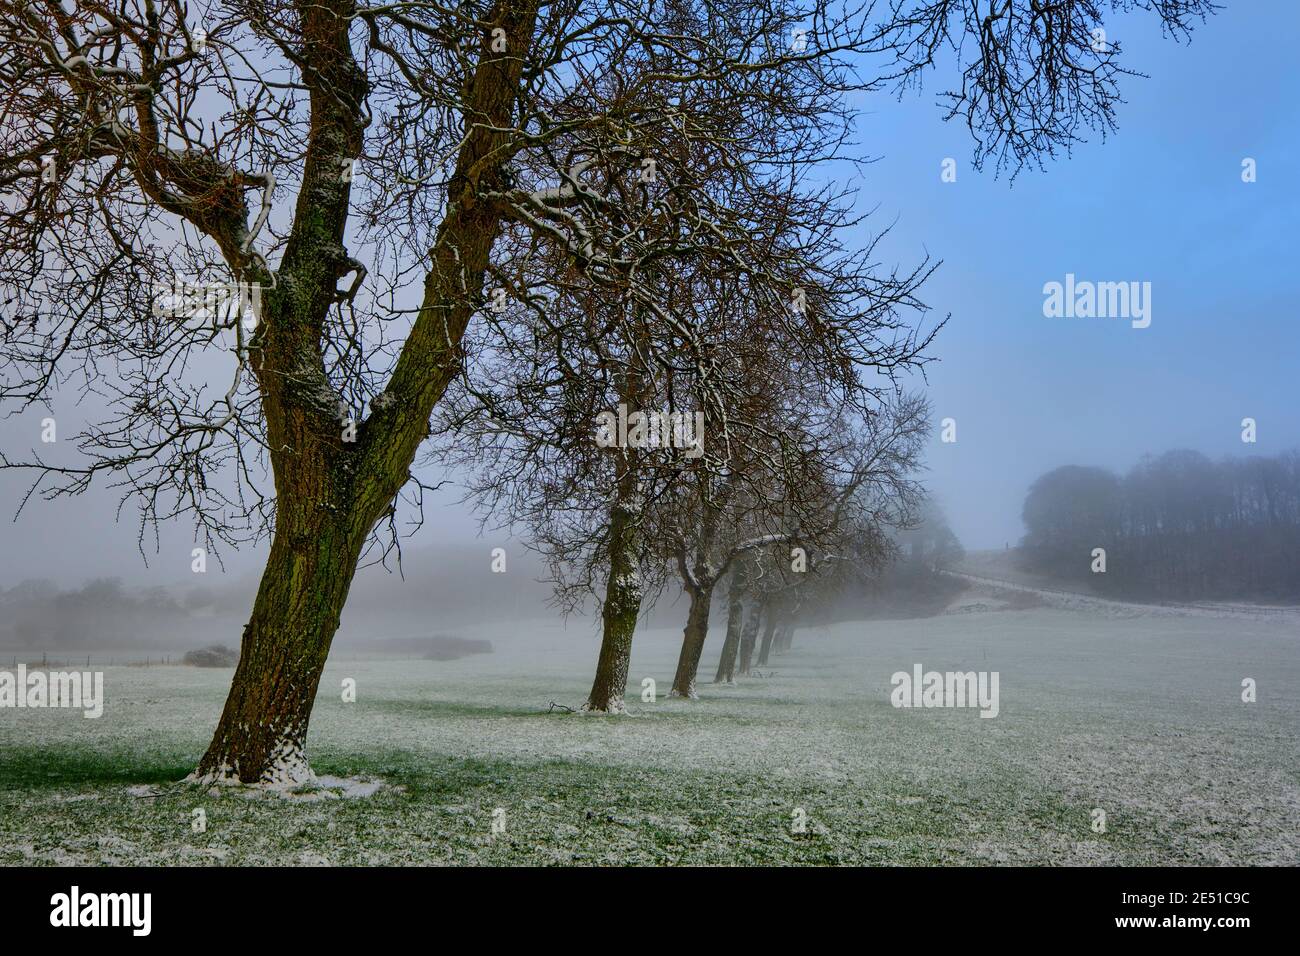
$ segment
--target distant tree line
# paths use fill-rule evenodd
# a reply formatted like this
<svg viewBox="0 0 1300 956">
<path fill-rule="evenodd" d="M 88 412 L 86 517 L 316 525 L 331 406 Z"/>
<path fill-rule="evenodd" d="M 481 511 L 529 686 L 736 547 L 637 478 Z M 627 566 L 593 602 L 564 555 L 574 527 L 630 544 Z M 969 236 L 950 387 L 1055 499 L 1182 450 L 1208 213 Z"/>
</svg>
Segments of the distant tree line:
<svg viewBox="0 0 1300 956">
<path fill-rule="evenodd" d="M 213 627 L 228 632 L 229 624 L 214 615 L 233 610 L 233 602 L 204 587 L 173 593 L 161 587 L 127 589 L 118 578 L 98 578 L 71 589 L 62 589 L 47 579 L 27 579 L 7 589 L 0 586 L 0 649 L 65 649 L 82 647 L 95 650 L 171 645 L 179 634 L 193 641 L 205 622 L 211 619 Z"/>
<path fill-rule="evenodd" d="M 1234 599 L 1300 601 L 1300 450 L 1272 456 L 1214 461 L 1195 451 L 1175 450 L 1156 457 L 1147 456 L 1123 477 L 1099 467 L 1065 466 L 1046 473 L 1030 487 L 1022 513 L 1027 532 L 1020 547 L 1023 567 L 1064 580 L 1086 582 L 1099 591 L 1127 597 L 1177 600 Z M 1105 573 L 1093 571 L 1097 547 L 1105 549 Z"/>
</svg>

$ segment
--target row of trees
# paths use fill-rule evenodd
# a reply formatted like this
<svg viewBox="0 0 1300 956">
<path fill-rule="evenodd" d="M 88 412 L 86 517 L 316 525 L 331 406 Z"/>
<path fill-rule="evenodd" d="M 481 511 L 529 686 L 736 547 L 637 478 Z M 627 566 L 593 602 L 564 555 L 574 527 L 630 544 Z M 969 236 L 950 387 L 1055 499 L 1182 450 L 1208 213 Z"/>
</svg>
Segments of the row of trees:
<svg viewBox="0 0 1300 956">
<path fill-rule="evenodd" d="M 621 695 L 620 670 L 640 605 L 671 551 L 685 583 L 704 596 L 743 558 L 798 540 L 825 563 L 851 527 L 870 535 L 875 494 L 899 479 L 914 409 L 893 378 L 922 362 L 931 331 L 917 333 L 915 292 L 929 264 L 891 274 L 841 247 L 851 198 L 826 185 L 839 160 L 853 160 L 847 96 L 916 84 L 944 56 L 956 61 L 947 107 L 976 137 L 976 158 L 1017 167 L 1070 147 L 1085 127 L 1111 129 L 1121 75 L 1118 44 L 1095 42 L 1103 10 L 1149 9 L 1177 36 L 1212 9 L 1210 0 L 1010 2 L 939 0 L 855 5 L 823 0 L 424 0 L 371 6 L 354 0 L 0 0 L 0 180 L 1 400 L 16 410 L 79 390 L 105 412 L 74 439 L 82 456 L 2 456 L 0 467 L 34 468 L 40 494 L 73 494 L 104 478 L 139 503 L 145 523 L 192 515 L 210 548 L 268 535 L 271 545 L 226 706 L 198 774 L 280 784 L 310 777 L 303 747 L 317 686 L 358 562 L 393 545 L 400 494 L 421 495 L 412 467 L 435 426 L 505 470 L 476 482 L 474 491 L 532 527 L 539 545 L 583 585 L 603 578 L 604 642 L 592 706 L 609 709 Z M 621 406 L 702 414 L 706 452 L 691 459 L 662 447 L 604 447 L 588 440 L 596 413 Z M 186 294 L 150 294 L 179 280 L 240 288 L 232 307 L 189 307 Z M 218 375 L 211 354 L 230 342 Z"/>
<path fill-rule="evenodd" d="M 734 674 L 744 596 L 765 589 L 782 592 L 856 542 L 856 557 L 873 560 L 884 521 L 905 519 L 926 418 L 925 403 L 894 388 L 900 371 L 921 365 L 933 331 L 921 336 L 899 314 L 921 308 L 913 294 L 926 272 L 877 276 L 863 253 L 846 251 L 839 242 L 849 217 L 836 193 L 792 194 L 789 183 L 754 180 L 739 192 L 731 178 L 740 119 L 721 88 L 707 114 L 714 130 L 670 125 L 653 180 L 618 163 L 604 170 L 599 187 L 618 196 L 611 223 L 585 225 L 583 235 L 608 235 L 629 263 L 622 282 L 595 285 L 572 265 L 572 252 L 519 234 L 504 283 L 511 292 L 468 339 L 480 359 L 453 382 L 436 421 L 442 437 L 434 457 L 471 474 L 470 492 L 489 517 L 522 529 L 549 566 L 561 606 L 571 608 L 595 593 L 602 609 L 602 645 L 587 710 L 621 712 L 632 640 L 638 619 L 673 578 L 690 605 L 672 693 L 692 698 L 715 591 L 725 579 L 732 594 L 721 680 Z M 799 167 L 823 153 L 835 114 L 825 113 L 782 145 L 787 162 Z M 710 197 L 709 236 L 697 233 L 700 196 Z M 663 114 L 625 103 L 628 124 Z M 622 420 L 654 415 L 639 432 Z M 583 188 L 597 188 L 588 165 Z M 664 248 L 676 248 L 669 268 Z"/>
<path fill-rule="evenodd" d="M 1027 531 L 1021 548 L 1025 565 L 1067 580 L 1084 580 L 1104 592 L 1154 599 L 1256 598 L 1295 601 L 1300 598 L 1300 452 L 1292 451 L 1274 456 L 1214 461 L 1195 451 L 1178 450 L 1144 459 L 1123 477 L 1102 468 L 1071 466 L 1056 469 L 1040 477 L 1030 489 L 1022 512 Z M 1092 572 L 1094 548 L 1106 549 L 1106 573 Z"/>
<path fill-rule="evenodd" d="M 804 617 L 808 622 L 831 623 L 842 620 L 891 619 L 929 616 L 941 613 L 967 586 L 944 571 L 962 560 L 964 551 L 938 502 L 931 497 L 921 501 L 912 524 L 895 531 L 889 538 L 887 560 L 873 572 L 844 580 L 841 590 L 808 610 Z"/>
</svg>

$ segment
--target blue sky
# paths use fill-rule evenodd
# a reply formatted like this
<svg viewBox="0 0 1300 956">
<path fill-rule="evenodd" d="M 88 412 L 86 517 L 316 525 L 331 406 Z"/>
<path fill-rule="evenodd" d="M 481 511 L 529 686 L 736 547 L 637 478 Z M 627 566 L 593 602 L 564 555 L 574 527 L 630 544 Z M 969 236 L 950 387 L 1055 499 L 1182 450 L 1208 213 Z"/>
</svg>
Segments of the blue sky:
<svg viewBox="0 0 1300 956">
<path fill-rule="evenodd" d="M 1040 171 L 1028 169 L 1013 181 L 971 168 L 971 142 L 963 125 L 943 122 L 935 102 L 943 74 L 900 102 L 875 96 L 858 121 L 862 150 L 881 157 L 861 183 L 863 205 L 879 204 L 877 227 L 897 220 L 884 253 L 906 264 L 924 251 L 945 262 L 922 296 L 937 314 L 953 313 L 928 372 L 935 417 L 957 420 L 956 444 L 931 443 L 929 479 L 967 548 L 1000 547 L 1020 536 L 1019 509 L 1028 484 L 1044 470 L 1071 462 L 1127 469 L 1144 453 L 1189 446 L 1211 455 L 1265 454 L 1300 445 L 1300 335 L 1296 323 L 1297 157 L 1300 85 L 1292 39 L 1300 32 L 1300 3 L 1238 1 L 1198 28 L 1189 44 L 1162 38 L 1152 16 L 1135 14 L 1108 24 L 1109 37 L 1121 41 L 1127 66 L 1150 75 L 1125 79 L 1118 131 L 1103 143 L 1098 135 Z M 1042 286 L 1071 272 L 1080 280 L 1152 282 L 1152 324 L 1141 330 L 1120 319 L 1044 318 Z M 1258 420 L 1258 444 L 1242 444 L 1240 422 L 1247 415 Z M 1241 162 L 1247 156 L 1257 160 L 1257 182 L 1242 183 Z M 957 182 L 940 182 L 943 158 L 958 160 Z"/>
</svg>

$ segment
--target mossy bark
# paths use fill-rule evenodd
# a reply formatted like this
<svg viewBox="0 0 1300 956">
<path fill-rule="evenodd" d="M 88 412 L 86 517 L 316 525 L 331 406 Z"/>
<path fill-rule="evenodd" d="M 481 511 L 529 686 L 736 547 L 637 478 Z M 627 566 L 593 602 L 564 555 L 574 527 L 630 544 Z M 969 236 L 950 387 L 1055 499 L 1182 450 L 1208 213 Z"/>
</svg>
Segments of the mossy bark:
<svg viewBox="0 0 1300 956">
<path fill-rule="evenodd" d="M 617 449 L 614 457 L 615 477 L 606 546 L 609 571 L 602 611 L 602 641 L 593 682 L 584 710 L 591 712 L 623 713 L 632 644 L 643 596 L 640 572 L 642 557 L 642 494 L 641 455 L 638 449 L 630 446 Z M 645 370 L 639 357 L 635 357 L 618 379 L 618 396 L 621 403 L 632 409 L 644 408 L 651 399 Z"/>
<path fill-rule="evenodd" d="M 740 642 L 743 612 L 742 592 L 734 584 L 730 591 L 726 635 L 713 683 L 734 683 L 736 661 Z"/>
<path fill-rule="evenodd" d="M 689 588 L 690 604 L 683 637 L 683 642 L 671 692 L 672 696 L 693 699 L 697 698 L 696 679 L 703 647 L 707 636 L 712 598 L 712 584 Z"/>
<path fill-rule="evenodd" d="M 639 573 L 639 541 L 638 516 L 633 505 L 621 495 L 611 510 L 608 545 L 610 566 L 602 615 L 603 628 L 601 648 L 595 676 L 585 709 L 593 712 L 620 713 L 625 710 L 624 702 L 633 636 L 641 607 L 642 589 Z"/>
<path fill-rule="evenodd" d="M 429 433 L 429 418 L 461 361 L 461 338 L 480 300 L 492 248 L 501 230 L 502 211 L 481 197 L 504 186 L 513 110 L 538 11 L 537 0 L 496 0 L 487 16 L 507 32 L 507 51 L 493 51 L 485 30 L 478 65 L 465 88 L 467 129 L 448 188 L 448 209 L 432 248 L 422 304 L 384 392 L 374 401 L 368 418 L 351 426 L 325 368 L 322 345 L 328 315 L 339 301 L 338 283 L 354 266 L 344 249 L 351 182 L 340 174 L 342 160 L 360 155 L 365 123 L 366 79 L 351 50 L 349 33 L 356 7 L 354 0 L 318 0 L 295 7 L 302 27 L 312 119 L 302 182 L 282 260 L 266 293 L 249 354 L 261 395 L 276 496 L 276 525 L 268 560 L 241 644 L 241 656 L 218 728 L 195 773 L 199 778 L 233 778 L 245 783 L 295 784 L 311 777 L 303 747 L 322 672 L 364 543 L 408 479 L 417 449 Z"/>
<path fill-rule="evenodd" d="M 276 534 L 249 621 L 243 632 L 240 657 L 226 704 L 213 739 L 197 770 L 199 776 L 275 785 L 296 785 L 311 778 L 304 750 L 308 724 L 324 664 L 344 605 L 359 553 L 354 534 L 331 523 L 316 523 L 314 535 L 283 531 Z"/>
</svg>

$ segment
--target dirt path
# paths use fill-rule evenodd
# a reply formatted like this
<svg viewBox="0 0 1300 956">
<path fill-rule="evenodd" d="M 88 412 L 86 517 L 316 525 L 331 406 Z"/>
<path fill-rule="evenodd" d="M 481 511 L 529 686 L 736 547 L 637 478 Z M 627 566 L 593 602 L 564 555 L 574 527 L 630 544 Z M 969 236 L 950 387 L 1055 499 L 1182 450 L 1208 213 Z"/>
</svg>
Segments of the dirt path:
<svg viewBox="0 0 1300 956">
<path fill-rule="evenodd" d="M 1276 607 L 1223 603 L 1184 603 L 1166 602 L 1157 604 L 1114 600 L 1061 589 L 1030 585 L 953 570 L 941 569 L 941 573 L 977 585 L 998 590 L 1033 594 L 1050 606 L 1079 610 L 1100 611 L 1116 616 L 1136 616 L 1141 615 L 1252 618 L 1291 618 L 1300 624 L 1300 608 Z"/>
</svg>

